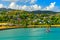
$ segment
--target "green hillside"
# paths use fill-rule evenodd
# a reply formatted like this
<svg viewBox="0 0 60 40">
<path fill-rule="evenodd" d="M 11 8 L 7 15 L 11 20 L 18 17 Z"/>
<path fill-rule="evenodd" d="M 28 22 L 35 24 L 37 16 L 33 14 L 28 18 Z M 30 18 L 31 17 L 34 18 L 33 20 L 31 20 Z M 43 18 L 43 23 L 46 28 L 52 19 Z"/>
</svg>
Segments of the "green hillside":
<svg viewBox="0 0 60 40">
<path fill-rule="evenodd" d="M 27 25 L 56 25 L 54 24 L 58 25 L 59 24 L 60 26 L 60 13 L 58 12 L 46 11 L 38 11 L 40 12 L 36 11 L 31 12 L 20 10 L 8 9 L 1 10 L 0 8 L 0 23 L 10 23 L 18 25 L 21 25 L 27 27 Z"/>
</svg>

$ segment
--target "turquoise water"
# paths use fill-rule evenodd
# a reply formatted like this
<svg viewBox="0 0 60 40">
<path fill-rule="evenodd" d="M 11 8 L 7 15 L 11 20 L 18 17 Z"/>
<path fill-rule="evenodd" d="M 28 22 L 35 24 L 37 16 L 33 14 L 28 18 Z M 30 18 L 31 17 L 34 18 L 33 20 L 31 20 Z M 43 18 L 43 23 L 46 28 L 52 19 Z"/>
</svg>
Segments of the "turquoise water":
<svg viewBox="0 0 60 40">
<path fill-rule="evenodd" d="M 60 28 L 52 28 L 51 27 L 50 32 L 46 32 L 46 28 L 21 28 L 19 29 L 13 29 L 0 31 L 0 40 L 60 40 Z"/>
</svg>

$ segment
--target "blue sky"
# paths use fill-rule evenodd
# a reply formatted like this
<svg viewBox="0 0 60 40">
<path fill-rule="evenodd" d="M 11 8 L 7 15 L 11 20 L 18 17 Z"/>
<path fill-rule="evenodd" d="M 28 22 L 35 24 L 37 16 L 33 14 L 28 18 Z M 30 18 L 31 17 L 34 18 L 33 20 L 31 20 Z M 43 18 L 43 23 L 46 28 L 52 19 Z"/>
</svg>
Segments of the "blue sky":
<svg viewBox="0 0 60 40">
<path fill-rule="evenodd" d="M 17 9 L 29 11 L 40 10 L 45 10 L 56 11 L 60 11 L 60 1 L 58 0 L 0 0 L 0 8 L 6 8 Z"/>
</svg>

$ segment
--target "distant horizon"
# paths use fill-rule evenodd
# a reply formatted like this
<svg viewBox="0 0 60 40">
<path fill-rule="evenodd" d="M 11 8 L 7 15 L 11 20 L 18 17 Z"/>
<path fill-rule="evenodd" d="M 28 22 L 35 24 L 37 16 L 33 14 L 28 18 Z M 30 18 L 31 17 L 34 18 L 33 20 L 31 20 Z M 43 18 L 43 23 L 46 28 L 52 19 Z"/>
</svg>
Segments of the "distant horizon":
<svg viewBox="0 0 60 40">
<path fill-rule="evenodd" d="M 19 9 L 15 9 L 7 8 L 0 8 L 0 10 L 3 9 L 4 10 L 5 9 L 9 10 L 7 9 L 15 10 L 19 10 L 23 11 L 32 12 L 32 11 L 23 10 Z M 32 10 L 35 11 L 49 11 L 54 12 L 58 12 L 58 11 L 46 10 Z"/>
</svg>

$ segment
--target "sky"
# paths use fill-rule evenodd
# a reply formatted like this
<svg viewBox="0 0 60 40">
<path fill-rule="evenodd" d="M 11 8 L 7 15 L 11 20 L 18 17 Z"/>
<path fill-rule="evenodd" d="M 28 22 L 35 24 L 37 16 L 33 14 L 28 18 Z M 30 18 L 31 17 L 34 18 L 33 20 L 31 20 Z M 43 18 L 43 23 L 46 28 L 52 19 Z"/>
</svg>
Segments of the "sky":
<svg viewBox="0 0 60 40">
<path fill-rule="evenodd" d="M 60 0 L 0 0 L 0 8 L 7 8 L 16 9 L 29 11 L 41 10 L 45 10 L 52 11 L 60 12 Z"/>
</svg>

